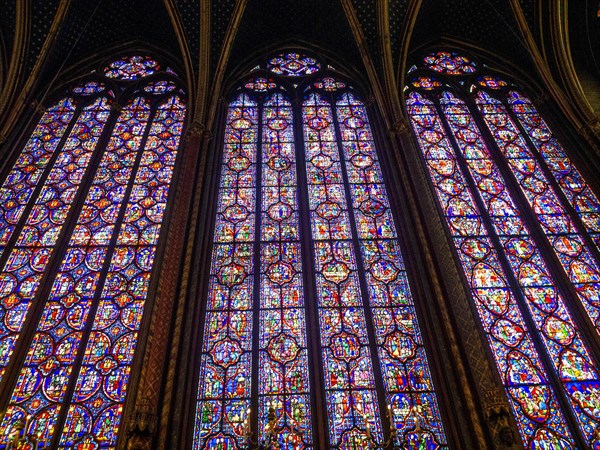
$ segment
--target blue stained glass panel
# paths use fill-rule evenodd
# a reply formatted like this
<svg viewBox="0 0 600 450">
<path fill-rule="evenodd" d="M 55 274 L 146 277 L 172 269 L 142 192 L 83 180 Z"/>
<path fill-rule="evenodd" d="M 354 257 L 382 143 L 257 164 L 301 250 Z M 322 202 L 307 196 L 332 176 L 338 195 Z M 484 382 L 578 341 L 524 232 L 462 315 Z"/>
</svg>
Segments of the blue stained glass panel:
<svg viewBox="0 0 600 450">
<path fill-rule="evenodd" d="M 244 87 L 255 92 L 240 95 L 228 106 L 211 259 L 211 266 L 199 372 L 200 382 L 195 420 L 194 448 L 241 448 L 255 441 L 290 449 L 312 448 L 313 419 L 311 384 L 323 392 L 330 448 L 349 449 L 369 447 L 369 439 L 382 443 L 384 436 L 377 385 L 386 388 L 389 415 L 398 430 L 398 445 L 447 447 L 446 438 L 410 291 L 388 199 L 364 105 L 353 94 L 343 94 L 333 105 L 324 94 L 346 89 L 346 85 L 331 78 L 320 79 L 301 105 L 303 145 L 297 149 L 292 103 L 274 81 L 258 78 Z M 293 56 L 271 62 L 282 70 L 303 72 L 305 66 Z M 309 343 L 316 344 L 323 373 L 309 373 Z M 250 410 L 252 385 L 258 394 L 258 412 Z M 306 313 L 316 312 L 317 330 L 311 330 Z M 374 363 L 380 361 L 384 379 L 376 382 Z M 297 181 L 307 175 L 307 192 Z M 369 342 L 370 328 L 375 328 L 376 342 Z M 315 287 L 314 304 L 307 297 Z M 303 149 L 303 161 L 295 161 Z M 307 219 L 306 231 L 299 225 Z M 254 326 L 259 336 L 251 335 Z M 302 260 L 307 257 L 314 267 Z"/>
<path fill-rule="evenodd" d="M 100 275 L 108 250 L 108 246 L 134 165 L 151 108 L 144 99 L 138 98 L 125 107 L 114 129 L 113 134 L 98 168 L 59 269 L 56 275 L 39 324 L 21 371 L 1 427 L 4 431 L 14 422 L 16 417 L 26 413 L 31 416 L 30 430 L 37 430 L 39 426 L 37 417 L 50 407 L 57 413 L 48 420 L 42 422 L 50 427 L 45 429 L 48 439 L 52 438 L 50 429 L 54 428 L 63 404 L 76 357 L 80 350 L 81 340 L 96 291 L 100 281 Z M 29 383 L 33 379 L 39 380 L 36 384 Z"/>
<path fill-rule="evenodd" d="M 75 104 L 71 98 L 65 98 L 46 110 L 0 189 L 0 255 L 1 255 L 33 194 L 35 188 L 69 124 L 75 112 Z"/>
<path fill-rule="evenodd" d="M 357 270 L 355 250 L 351 241 L 350 221 L 342 172 L 341 160 L 335 133 L 332 105 L 319 94 L 311 93 L 303 104 L 303 117 L 306 154 L 306 165 L 309 179 L 308 190 L 311 213 L 313 248 L 314 253 L 320 332 L 331 448 L 349 448 L 366 445 L 367 425 L 377 440 L 382 441 L 382 427 L 375 389 L 375 383 Z"/>
<path fill-rule="evenodd" d="M 245 445 L 250 405 L 253 307 L 255 219 L 255 190 L 257 185 L 258 105 L 246 95 L 241 95 L 229 104 L 223 152 L 217 216 L 212 254 L 208 297 L 201 357 L 198 392 L 194 436 L 194 449 L 221 446 L 234 448 Z"/>
<path fill-rule="evenodd" d="M 412 298 L 383 179 L 372 133 L 364 104 L 351 93 L 346 93 L 337 101 L 336 109 L 341 135 L 341 140 L 352 205 L 365 272 L 379 355 L 389 405 L 398 433 L 398 445 L 406 445 L 406 441 L 417 440 L 423 445 L 445 447 L 446 439 L 414 308 Z M 413 432 L 417 427 L 424 431 L 422 437 Z"/>
<path fill-rule="evenodd" d="M 94 431 L 89 443 L 95 443 L 102 448 L 115 446 L 134 355 L 143 314 L 159 235 L 185 116 L 185 104 L 177 97 L 172 97 L 158 107 L 153 119 L 136 174 L 108 271 L 93 322 L 91 335 L 84 352 L 84 359 L 76 379 L 75 394 L 71 400 L 61 440 L 61 446 L 68 448 L 84 436 L 86 428 L 77 431 L 76 420 L 84 420 Z"/>
<path fill-rule="evenodd" d="M 275 94 L 264 103 L 262 121 L 262 143 L 261 240 L 260 253 L 261 265 L 260 284 L 259 393 L 259 438 L 264 440 L 270 412 L 278 418 L 280 431 L 277 437 L 278 445 L 292 449 L 312 448 L 312 431 L 306 326 L 298 211 L 296 163 L 293 123 L 293 114 L 291 104 L 282 94 Z"/>
<path fill-rule="evenodd" d="M 0 275 L 0 295 L 2 299 L 0 306 L 0 331 L 0 379 L 9 362 L 15 345 L 26 319 L 32 301 L 34 300 L 58 238 L 69 212 L 97 143 L 108 117 L 109 107 L 106 98 L 100 98 L 82 110 L 42 187 L 41 191 L 24 223 L 23 227 Z M 28 146 L 19 159 L 27 158 Z M 41 141 L 51 141 L 48 135 L 43 135 Z M 47 161 L 48 155 L 35 155 Z M 73 112 L 69 112 L 66 116 L 70 118 Z M 36 129 L 34 137 L 39 133 Z"/>
<path fill-rule="evenodd" d="M 563 383 L 564 389 L 570 393 L 570 401 L 587 439 L 592 440 L 598 423 L 589 412 L 584 410 L 577 399 L 598 388 L 598 373 L 592 362 L 590 354 L 567 308 L 563 297 L 547 267 L 527 226 L 523 221 L 507 188 L 506 184 L 489 152 L 465 103 L 449 93 L 443 92 L 440 102 L 454 136 L 476 185 L 476 190 L 486 205 L 488 213 L 513 273 L 527 302 L 527 306 L 552 362 L 554 370 Z M 506 324 L 502 322 L 492 330 L 499 337 L 505 339 Z M 507 230 L 506 221 L 510 221 L 511 225 Z M 569 355 L 568 359 L 563 358 L 565 354 Z"/>
<path fill-rule="evenodd" d="M 506 390 L 525 445 L 534 447 L 560 444 L 572 448 L 573 441 L 552 386 L 549 382 L 525 321 L 500 262 L 498 253 L 489 236 L 490 231 L 485 224 L 474 199 L 474 195 L 465 178 L 433 102 L 417 92 L 407 94 L 407 103 L 412 123 L 442 210 L 447 223 L 493 355 L 498 371 Z M 482 147 L 474 144 L 479 136 L 468 129 L 459 135 L 468 138 L 471 145 L 465 147 L 465 156 L 472 165 L 474 173 L 490 174 L 489 165 L 481 163 Z M 505 222 L 498 221 L 499 229 L 518 234 L 521 226 L 509 213 L 503 217 Z M 491 192 L 502 193 L 504 188 L 503 183 L 494 183 L 487 179 L 477 184 Z M 468 126 L 469 118 L 462 116 L 451 118 L 461 126 Z M 448 113 L 455 113 L 456 109 L 449 106 Z"/>
<path fill-rule="evenodd" d="M 600 250 L 600 201 L 597 196 L 586 182 L 580 172 L 575 166 L 536 109 L 529 99 L 520 93 L 512 90 L 507 97 L 511 108 L 530 138 L 541 158 L 560 187 L 570 204 L 581 218 L 596 245 Z"/>
<path fill-rule="evenodd" d="M 600 266 L 584 240 L 582 234 L 549 181 L 541 166 L 511 117 L 502 103 L 484 91 L 478 91 L 476 101 L 488 127 L 492 133 L 522 192 L 539 221 L 542 230 L 547 237 L 570 282 L 574 287 L 586 311 L 600 334 L 600 308 L 597 301 L 600 295 Z"/>
</svg>

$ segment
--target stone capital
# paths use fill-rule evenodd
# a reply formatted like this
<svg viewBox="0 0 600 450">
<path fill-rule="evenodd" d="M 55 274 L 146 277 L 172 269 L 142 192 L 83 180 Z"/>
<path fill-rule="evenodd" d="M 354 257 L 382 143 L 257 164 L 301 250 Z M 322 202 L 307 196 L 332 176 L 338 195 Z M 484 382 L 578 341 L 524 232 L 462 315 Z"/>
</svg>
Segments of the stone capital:
<svg viewBox="0 0 600 450">
<path fill-rule="evenodd" d="M 398 120 L 389 128 L 388 133 L 393 136 L 394 135 L 402 135 L 410 132 L 410 126 L 408 120 L 404 118 L 402 118 Z"/>
<path fill-rule="evenodd" d="M 128 422 L 127 431 L 127 449 L 129 450 L 149 448 L 148 446 L 151 442 L 157 426 L 158 417 L 152 409 L 150 401 L 148 397 L 144 397 L 136 406 L 134 411 Z"/>
<path fill-rule="evenodd" d="M 42 103 L 37 100 L 33 100 L 30 106 L 35 112 L 41 115 L 44 114 L 46 109 Z"/>
<path fill-rule="evenodd" d="M 492 432 L 495 441 L 503 448 L 511 448 L 517 443 L 510 420 L 511 414 L 509 405 L 505 397 L 500 389 L 495 388 L 489 390 L 485 393 L 484 408 L 485 417 Z"/>
</svg>

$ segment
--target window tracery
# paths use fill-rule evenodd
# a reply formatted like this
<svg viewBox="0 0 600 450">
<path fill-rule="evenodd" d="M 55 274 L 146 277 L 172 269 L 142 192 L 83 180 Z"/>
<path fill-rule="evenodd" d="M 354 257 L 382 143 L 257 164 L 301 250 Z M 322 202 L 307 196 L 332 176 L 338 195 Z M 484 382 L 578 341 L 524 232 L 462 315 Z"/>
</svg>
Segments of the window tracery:
<svg viewBox="0 0 600 450">
<path fill-rule="evenodd" d="M 322 73 L 321 63 L 309 56 L 289 52 L 270 59 L 266 71 L 256 69 L 252 79 L 242 83 L 227 111 L 205 318 L 202 327 L 199 375 L 199 381 L 193 448 L 245 448 L 253 442 L 270 440 L 279 448 L 313 448 L 317 426 L 326 430 L 330 448 L 365 448 L 371 435 L 378 443 L 390 438 L 388 420 L 393 421 L 396 445 L 423 445 L 445 448 L 447 443 L 413 303 L 396 230 L 365 105 L 351 87 L 332 73 Z"/>
<path fill-rule="evenodd" d="M 0 261 L 0 290 L 2 294 L 0 336 L 2 388 L 10 394 L 0 429 L 0 436 L 7 440 L 20 426 L 26 426 L 25 432 L 57 448 L 70 448 L 76 445 L 89 445 L 95 448 L 115 448 L 116 441 L 159 237 L 185 115 L 184 97 L 178 79 L 162 70 L 157 61 L 147 56 L 133 55 L 111 62 L 94 80 L 82 82 L 46 111 L 4 183 L 2 233 L 6 250 Z M 132 79 L 138 87 L 129 94 L 113 94 L 125 91 Z M 117 101 L 123 104 L 122 109 L 112 107 Z M 13 382 L 6 372 L 15 374 Z"/>
<path fill-rule="evenodd" d="M 410 118 L 454 246 L 501 378 L 505 386 L 523 440 L 527 447 L 550 446 L 573 448 L 582 444 L 594 448 L 600 446 L 597 432 L 600 418 L 592 406 L 600 393 L 598 366 L 589 342 L 575 318 L 573 299 L 578 297 L 598 331 L 595 299 L 600 295 L 597 248 L 592 248 L 597 231 L 597 198 L 581 176 L 530 101 L 509 82 L 479 67 L 466 57 L 453 52 L 440 52 L 425 56 L 422 67 L 412 69 L 405 95 Z"/>
</svg>

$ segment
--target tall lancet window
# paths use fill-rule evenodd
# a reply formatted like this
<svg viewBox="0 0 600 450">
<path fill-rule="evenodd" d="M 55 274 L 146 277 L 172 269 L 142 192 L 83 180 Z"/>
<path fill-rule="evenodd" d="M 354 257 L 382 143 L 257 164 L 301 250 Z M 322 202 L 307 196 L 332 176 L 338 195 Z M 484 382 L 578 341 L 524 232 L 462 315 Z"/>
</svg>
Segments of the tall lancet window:
<svg viewBox="0 0 600 450">
<path fill-rule="evenodd" d="M 464 56 L 451 52 L 439 52 L 425 56 L 421 66 L 410 71 L 405 97 L 409 114 L 463 272 L 524 442 L 528 448 L 600 448 L 600 385 L 596 333 L 600 331 L 600 254 L 598 250 L 600 226 L 600 202 L 528 98 L 510 82 L 489 72 Z"/>
<path fill-rule="evenodd" d="M 0 410 L 7 411 L 0 425 L 0 445 L 21 428 L 51 448 L 115 448 L 140 326 L 142 322 L 160 233 L 185 115 L 185 97 L 175 73 L 148 56 L 128 56 L 111 62 L 68 90 L 46 110 L 27 143 L 5 175 L 0 193 Z"/>
<path fill-rule="evenodd" d="M 314 58 L 294 52 L 273 57 L 236 90 L 227 108 L 205 312 L 199 328 L 202 343 L 199 349 L 198 392 L 193 448 L 239 449 L 268 442 L 280 449 L 313 449 L 320 429 L 330 449 L 356 449 L 393 439 L 395 445 L 444 449 L 447 445 L 394 220 L 365 105 L 354 90 Z"/>
</svg>

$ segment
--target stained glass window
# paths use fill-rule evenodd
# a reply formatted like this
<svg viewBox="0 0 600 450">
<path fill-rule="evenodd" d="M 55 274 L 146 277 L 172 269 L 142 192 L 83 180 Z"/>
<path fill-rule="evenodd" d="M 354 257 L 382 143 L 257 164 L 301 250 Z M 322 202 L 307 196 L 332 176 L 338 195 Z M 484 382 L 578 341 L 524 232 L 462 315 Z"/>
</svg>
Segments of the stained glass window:
<svg viewBox="0 0 600 450">
<path fill-rule="evenodd" d="M 110 78 L 125 80 L 134 80 L 140 78 L 146 77 L 153 74 L 160 69 L 158 62 L 148 56 L 135 55 L 133 56 L 127 56 L 112 62 L 104 70 L 105 75 Z"/>
<path fill-rule="evenodd" d="M 205 317 L 199 329 L 202 337 L 193 448 L 234 448 L 271 443 L 282 449 L 314 449 L 317 429 L 327 430 L 327 448 L 356 449 L 389 442 L 402 447 L 447 448 L 447 441 L 414 306 L 397 231 L 365 106 L 353 89 L 333 74 L 314 79 L 313 71 L 301 68 L 322 66 L 314 59 L 302 62 L 303 56 L 293 52 L 270 59 L 266 73 L 243 83 L 227 108 Z M 300 84 L 291 88 L 281 77 L 296 77 Z M 290 63 L 294 73 L 272 69 Z M 290 100 L 302 95 L 302 102 L 295 104 Z"/>
<path fill-rule="evenodd" d="M 269 89 L 275 89 L 276 85 L 273 81 L 268 79 L 264 77 L 258 77 L 253 80 L 247 82 L 245 85 L 246 88 L 257 92 L 265 92 Z"/>
<path fill-rule="evenodd" d="M 582 332 L 581 314 L 572 312 L 582 308 L 599 331 L 597 301 L 600 291 L 597 241 L 599 202 L 529 99 L 506 80 L 493 74 L 478 72 L 475 62 L 455 53 L 439 52 L 425 57 L 421 68 L 411 73 L 410 87 L 405 91 L 408 112 L 459 261 L 525 445 L 529 448 L 572 448 L 600 446 L 598 431 L 600 419 L 596 407 L 600 398 L 600 375 L 590 343 L 593 338 Z M 448 83 L 423 83 L 434 75 L 431 71 L 449 76 Z"/>
<path fill-rule="evenodd" d="M 274 74 L 290 77 L 301 77 L 313 74 L 317 72 L 321 69 L 321 64 L 314 58 L 304 54 L 296 53 L 284 53 L 270 59 L 267 65 L 268 69 Z"/>
<path fill-rule="evenodd" d="M 477 66 L 470 59 L 456 52 L 440 51 L 440 52 L 429 54 L 423 58 L 423 65 L 433 71 L 444 74 L 453 75 L 467 74 L 475 72 Z"/>
<path fill-rule="evenodd" d="M 65 98 L 47 110 L 7 176 L 2 189 L 3 220 L 0 224 L 5 250 L 0 257 L 0 289 L 2 296 L 0 307 L 0 373 L 3 390 L 11 392 L 0 427 L 1 445 L 21 426 L 52 448 L 72 448 L 83 444 L 94 448 L 115 448 L 132 365 L 184 119 L 185 107 L 178 79 L 161 71 L 157 61 L 145 56 L 132 56 L 111 62 L 104 72 L 109 79 L 82 82 L 71 89 Z M 129 80 L 137 80 L 136 90 L 128 90 L 127 97 L 115 97 L 106 85 L 127 87 Z M 163 79 L 146 83 L 141 79 L 151 74 Z"/>
<path fill-rule="evenodd" d="M 441 87 L 442 86 L 441 82 L 434 78 L 421 76 L 423 77 L 414 78 L 411 82 L 412 86 L 426 90 L 433 90 Z"/>
<path fill-rule="evenodd" d="M 314 88 L 323 90 L 333 92 L 346 86 L 342 81 L 338 81 L 331 77 L 324 77 L 321 79 L 319 79 L 313 83 Z"/>
</svg>

